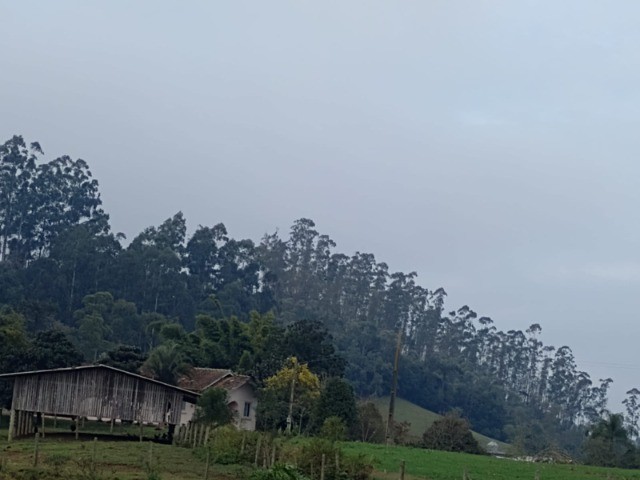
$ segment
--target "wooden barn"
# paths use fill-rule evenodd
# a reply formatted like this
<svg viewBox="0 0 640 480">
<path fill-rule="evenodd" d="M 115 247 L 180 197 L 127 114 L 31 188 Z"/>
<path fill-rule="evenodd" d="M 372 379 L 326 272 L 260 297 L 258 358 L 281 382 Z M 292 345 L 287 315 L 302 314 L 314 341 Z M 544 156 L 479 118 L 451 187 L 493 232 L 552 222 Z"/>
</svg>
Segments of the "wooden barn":
<svg viewBox="0 0 640 480">
<path fill-rule="evenodd" d="M 14 379 L 13 396 L 8 439 L 33 433 L 33 417 L 45 415 L 76 418 L 85 417 L 156 424 L 179 425 L 184 403 L 195 404 L 198 394 L 191 391 L 161 382 L 136 374 L 105 365 L 93 365 L 76 367 L 4 374 L 0 375 L 0 379 Z"/>
</svg>

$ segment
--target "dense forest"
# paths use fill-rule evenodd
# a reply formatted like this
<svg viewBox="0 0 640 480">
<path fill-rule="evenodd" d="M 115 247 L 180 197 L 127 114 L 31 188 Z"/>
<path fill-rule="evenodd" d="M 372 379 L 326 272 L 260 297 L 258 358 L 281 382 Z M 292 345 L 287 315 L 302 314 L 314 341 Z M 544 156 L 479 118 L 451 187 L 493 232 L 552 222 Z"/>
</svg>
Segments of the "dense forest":
<svg viewBox="0 0 640 480">
<path fill-rule="evenodd" d="M 177 358 L 188 365 L 231 368 L 251 374 L 260 382 L 275 374 L 292 355 L 321 377 L 344 376 L 360 398 L 389 395 L 397 335 L 403 333 L 397 394 L 436 413 L 459 409 L 477 431 L 534 451 L 553 445 L 575 451 L 583 441 L 586 426 L 600 420 L 606 408 L 610 379 L 595 381 L 577 366 L 570 347 L 544 345 L 540 339 L 541 325 L 533 324 L 525 331 L 500 331 L 487 316 L 479 316 L 468 306 L 447 310 L 445 289 L 420 286 L 415 272 L 395 272 L 371 253 L 343 254 L 329 236 L 319 233 L 312 219 L 295 220 L 288 234 L 266 233 L 260 241 L 233 238 L 222 224 L 189 228 L 180 211 L 158 226 L 148 226 L 130 241 L 110 229 L 108 214 L 102 209 L 99 188 L 86 162 L 64 156 L 45 163 L 40 146 L 16 136 L 0 146 L 0 341 L 0 371 L 52 367 L 81 362 L 132 362 L 137 369 L 147 357 L 169 364 Z M 629 429 L 637 433 L 638 390 L 627 399 Z"/>
</svg>

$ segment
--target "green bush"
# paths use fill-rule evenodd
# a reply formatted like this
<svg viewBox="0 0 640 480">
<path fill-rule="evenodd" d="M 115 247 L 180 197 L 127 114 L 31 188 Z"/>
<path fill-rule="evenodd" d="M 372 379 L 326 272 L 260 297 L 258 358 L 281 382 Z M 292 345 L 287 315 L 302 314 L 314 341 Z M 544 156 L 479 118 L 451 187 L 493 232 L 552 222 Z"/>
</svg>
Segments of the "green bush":
<svg viewBox="0 0 640 480">
<path fill-rule="evenodd" d="M 310 480 L 302 474 L 293 466 L 281 464 L 275 464 L 272 468 L 265 470 L 255 470 L 250 477 L 250 480 Z"/>
<path fill-rule="evenodd" d="M 485 453 L 476 440 L 471 431 L 469 422 L 461 417 L 458 412 L 454 411 L 435 421 L 423 434 L 423 446 L 428 449 L 449 451 L 454 452 L 463 452 L 475 454 L 481 454 Z"/>
<path fill-rule="evenodd" d="M 326 418 L 320 430 L 320 436 L 332 442 L 344 440 L 346 437 L 347 429 L 344 422 L 340 417 L 336 416 L 331 416 Z"/>
</svg>

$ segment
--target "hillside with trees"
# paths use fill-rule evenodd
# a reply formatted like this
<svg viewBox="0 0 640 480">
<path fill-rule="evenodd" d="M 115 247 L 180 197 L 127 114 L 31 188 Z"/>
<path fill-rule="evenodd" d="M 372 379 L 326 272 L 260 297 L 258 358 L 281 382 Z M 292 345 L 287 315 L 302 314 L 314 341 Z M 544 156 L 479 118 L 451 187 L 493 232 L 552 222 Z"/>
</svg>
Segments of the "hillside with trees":
<svg viewBox="0 0 640 480">
<path fill-rule="evenodd" d="M 286 401 L 276 379 L 293 357 L 337 395 L 363 398 L 389 395 L 397 336 L 401 332 L 402 344 L 397 394 L 410 401 L 440 414 L 457 408 L 477 431 L 533 452 L 553 446 L 579 452 L 587 426 L 603 421 L 610 379 L 596 380 L 579 368 L 569 346 L 552 347 L 540 341 L 541 325 L 533 324 L 526 331 L 497 329 L 490 317 L 477 315 L 470 306 L 447 307 L 445 289 L 422 287 L 415 272 L 397 272 L 368 252 L 342 253 L 330 236 L 320 233 L 311 219 L 296 219 L 288 234 L 267 233 L 259 240 L 233 238 L 223 224 L 190 226 L 180 211 L 159 225 L 147 227 L 129 241 L 110 229 L 108 214 L 102 209 L 99 187 L 86 162 L 65 157 L 44 161 L 41 147 L 16 136 L 0 146 L 0 344 L 0 372 L 73 365 L 82 361 L 107 363 L 135 371 L 144 366 L 161 380 L 173 383 L 187 366 L 229 368 L 252 375 L 265 389 L 269 415 L 263 416 L 263 428 L 282 428 L 287 417 Z M 293 416 L 299 431 L 321 429 L 321 418 L 338 415 L 310 377 L 299 385 L 301 402 Z M 632 438 L 638 436 L 639 391 L 630 390 L 624 422 Z M 357 429 L 355 413 L 344 413 L 350 428 Z M 327 413 L 320 415 L 316 397 Z"/>
</svg>

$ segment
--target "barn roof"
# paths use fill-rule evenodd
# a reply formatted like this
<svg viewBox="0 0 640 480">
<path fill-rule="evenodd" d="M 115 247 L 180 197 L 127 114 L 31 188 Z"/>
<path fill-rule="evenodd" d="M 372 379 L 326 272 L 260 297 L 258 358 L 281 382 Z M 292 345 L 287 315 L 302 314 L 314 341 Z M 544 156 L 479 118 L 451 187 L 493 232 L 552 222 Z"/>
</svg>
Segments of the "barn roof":
<svg viewBox="0 0 640 480">
<path fill-rule="evenodd" d="M 201 392 L 228 377 L 233 377 L 232 371 L 227 369 L 220 369 L 195 367 L 190 369 L 185 376 L 181 377 L 178 381 L 179 386 L 188 390 L 196 392 Z"/>
<path fill-rule="evenodd" d="M 163 386 L 170 389 L 182 392 L 186 394 L 199 396 L 199 393 L 180 386 L 171 385 L 148 377 L 106 365 L 100 364 L 90 365 L 43 370 L 39 370 L 20 372 L 16 372 L 0 374 L 0 379 L 5 378 L 9 378 L 56 373 L 84 370 L 97 369 L 107 369 L 125 375 Z"/>
</svg>

